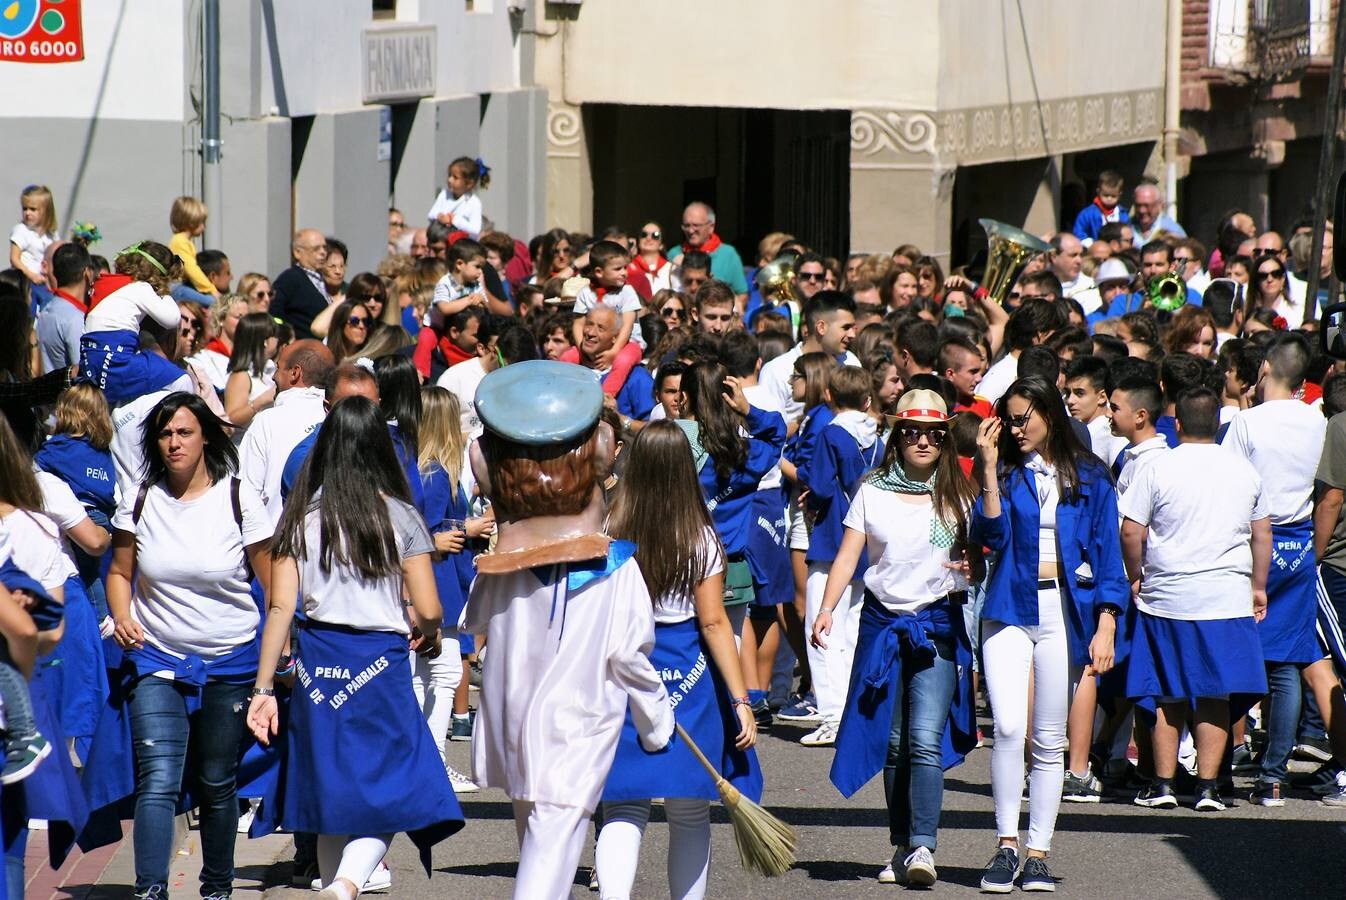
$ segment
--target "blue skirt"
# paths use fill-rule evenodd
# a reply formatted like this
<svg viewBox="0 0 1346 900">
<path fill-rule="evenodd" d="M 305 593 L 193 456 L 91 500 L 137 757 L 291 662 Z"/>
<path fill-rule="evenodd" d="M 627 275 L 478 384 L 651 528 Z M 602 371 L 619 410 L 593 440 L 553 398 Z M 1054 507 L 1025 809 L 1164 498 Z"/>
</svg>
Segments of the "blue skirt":
<svg viewBox="0 0 1346 900">
<path fill-rule="evenodd" d="M 744 795 L 757 802 L 762 794 L 762 777 L 754 750 L 740 751 L 733 746 L 739 728 L 728 691 L 701 640 L 695 618 L 677 624 L 657 624 L 650 660 L 655 669 L 660 671 L 674 707 L 675 719 L 712 763 L 718 763 L 721 774 Z M 611 802 L 668 797 L 714 800 L 719 797 L 714 781 L 676 734 L 670 746 L 653 754 L 642 749 L 628 710 L 601 800 Z"/>
<path fill-rule="evenodd" d="M 1208 698 L 1257 697 L 1266 694 L 1267 684 L 1257 626 L 1252 617 L 1194 621 L 1166 618 L 1139 612 L 1127 673 L 1127 696 L 1132 699 L 1163 700 Z"/>
<path fill-rule="evenodd" d="M 139 350 L 139 334 L 128 330 L 85 333 L 80 343 L 79 381 L 92 383 L 103 391 L 110 406 L 115 407 L 152 392 L 163 389 L 185 376 L 185 372 L 161 355 Z"/>
<path fill-rule="evenodd" d="M 786 516 L 786 496 L 783 488 L 756 491 L 753 495 L 745 556 L 750 568 L 754 584 L 754 604 L 761 606 L 773 606 L 794 601 L 794 586 L 788 547 L 788 524 Z"/>
<path fill-rule="evenodd" d="M 82 756 L 95 730 L 108 694 L 103 645 L 95 613 L 78 576 L 72 576 L 65 582 L 64 632 L 60 641 L 50 654 L 38 660 L 37 664 L 51 696 L 55 698 L 62 729 L 66 737 L 75 739 Z"/>
<path fill-rule="evenodd" d="M 281 771 L 257 816 L 263 827 L 254 826 L 254 836 L 280 825 L 292 832 L 341 835 L 406 832 L 421 851 L 421 860 L 429 872 L 430 847 L 464 827 L 462 813 L 413 692 L 406 637 L 397 633 L 363 631 L 308 621 L 299 629 L 296 654 L 297 678 L 283 737 Z"/>
<path fill-rule="evenodd" d="M 1299 523 L 1272 526 L 1272 553 L 1267 582 L 1268 607 L 1266 616 L 1258 625 L 1264 659 L 1271 663 L 1310 663 L 1324 657 L 1316 635 L 1317 607 L 1317 572 L 1312 545 L 1312 522 L 1307 520 Z"/>
</svg>

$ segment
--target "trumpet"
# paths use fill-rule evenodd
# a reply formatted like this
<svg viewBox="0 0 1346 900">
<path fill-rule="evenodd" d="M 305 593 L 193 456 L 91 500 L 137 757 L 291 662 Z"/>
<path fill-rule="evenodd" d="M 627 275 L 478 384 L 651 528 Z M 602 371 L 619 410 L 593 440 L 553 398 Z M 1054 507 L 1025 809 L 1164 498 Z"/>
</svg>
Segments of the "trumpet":
<svg viewBox="0 0 1346 900">
<path fill-rule="evenodd" d="M 1153 308 L 1165 312 L 1172 312 L 1182 307 L 1186 300 L 1186 284 L 1175 272 L 1162 275 L 1156 275 L 1149 279 L 1147 286 L 1148 301 Z"/>
<path fill-rule="evenodd" d="M 986 232 L 988 242 L 987 259 L 981 284 L 995 303 L 1002 304 L 1017 274 L 1032 256 L 1051 251 L 1051 246 L 1038 238 L 1018 228 L 999 221 L 983 218 L 978 221 Z"/>
<path fill-rule="evenodd" d="M 756 285 L 764 301 L 773 306 L 787 303 L 795 299 L 793 284 L 795 276 L 793 255 L 785 255 L 769 262 L 758 271 L 754 279 Z"/>
</svg>

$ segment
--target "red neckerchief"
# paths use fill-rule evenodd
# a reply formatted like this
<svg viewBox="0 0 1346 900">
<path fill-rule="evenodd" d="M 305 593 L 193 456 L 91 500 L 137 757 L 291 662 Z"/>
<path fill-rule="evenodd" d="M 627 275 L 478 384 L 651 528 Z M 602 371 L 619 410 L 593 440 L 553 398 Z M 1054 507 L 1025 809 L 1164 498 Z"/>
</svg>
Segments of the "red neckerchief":
<svg viewBox="0 0 1346 900">
<path fill-rule="evenodd" d="M 694 250 L 706 253 L 711 254 L 721 246 L 722 242 L 718 234 L 713 233 L 702 245 L 698 246 L 685 245 L 683 250 Z"/>
<path fill-rule="evenodd" d="M 439 339 L 438 346 L 447 363 L 450 368 L 458 363 L 475 358 L 476 354 L 461 349 L 444 334 Z"/>
<path fill-rule="evenodd" d="M 134 279 L 125 275 L 108 273 L 99 275 L 93 284 L 90 296 L 89 309 L 93 309 L 106 297 L 117 290 L 131 283 Z"/>
<path fill-rule="evenodd" d="M 232 354 L 231 350 L 226 346 L 220 337 L 216 336 L 207 343 L 204 349 L 218 353 L 229 358 Z"/>
<path fill-rule="evenodd" d="M 601 303 L 608 290 L 600 285 L 593 285 L 591 282 L 591 289 L 595 295 L 596 302 Z"/>
<path fill-rule="evenodd" d="M 656 274 L 658 270 L 663 268 L 667 261 L 661 253 L 658 258 L 658 262 L 654 267 L 650 267 L 641 255 L 636 255 L 633 259 L 628 268 L 634 268 L 638 272 L 648 276 Z"/>
<path fill-rule="evenodd" d="M 89 306 L 79 299 L 69 294 L 58 288 L 54 291 L 54 295 L 64 300 L 69 303 L 86 316 L 89 311 Z"/>
<path fill-rule="evenodd" d="M 1103 205 L 1098 197 L 1096 196 L 1093 201 L 1095 206 L 1101 211 L 1105 218 L 1111 215 L 1116 208 L 1116 203 L 1111 207 L 1107 207 Z"/>
</svg>

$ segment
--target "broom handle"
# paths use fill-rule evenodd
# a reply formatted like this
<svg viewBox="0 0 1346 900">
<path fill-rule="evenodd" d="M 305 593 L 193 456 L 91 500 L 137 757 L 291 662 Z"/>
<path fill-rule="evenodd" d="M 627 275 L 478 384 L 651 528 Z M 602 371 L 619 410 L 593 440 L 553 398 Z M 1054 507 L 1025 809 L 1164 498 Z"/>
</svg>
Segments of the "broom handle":
<svg viewBox="0 0 1346 900">
<path fill-rule="evenodd" d="M 707 772 L 717 783 L 724 780 L 722 776 L 707 758 L 681 725 L 675 722 L 675 728 L 676 732 Z"/>
</svg>

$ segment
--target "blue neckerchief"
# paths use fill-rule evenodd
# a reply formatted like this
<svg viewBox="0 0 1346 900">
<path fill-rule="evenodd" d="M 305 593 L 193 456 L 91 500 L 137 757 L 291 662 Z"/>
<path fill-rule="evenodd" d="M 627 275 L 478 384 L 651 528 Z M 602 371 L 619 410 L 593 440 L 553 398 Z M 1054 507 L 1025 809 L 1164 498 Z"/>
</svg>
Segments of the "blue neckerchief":
<svg viewBox="0 0 1346 900">
<path fill-rule="evenodd" d="M 623 564 L 634 556 L 636 545 L 630 541 L 614 540 L 610 542 L 606 558 L 583 562 L 534 567 L 530 571 L 545 585 L 553 586 L 553 593 L 549 622 L 553 620 L 560 595 L 561 575 L 565 575 L 565 591 L 562 610 L 562 634 L 564 628 L 565 608 L 568 604 L 570 593 L 578 590 L 589 583 L 612 574 Z"/>
</svg>

